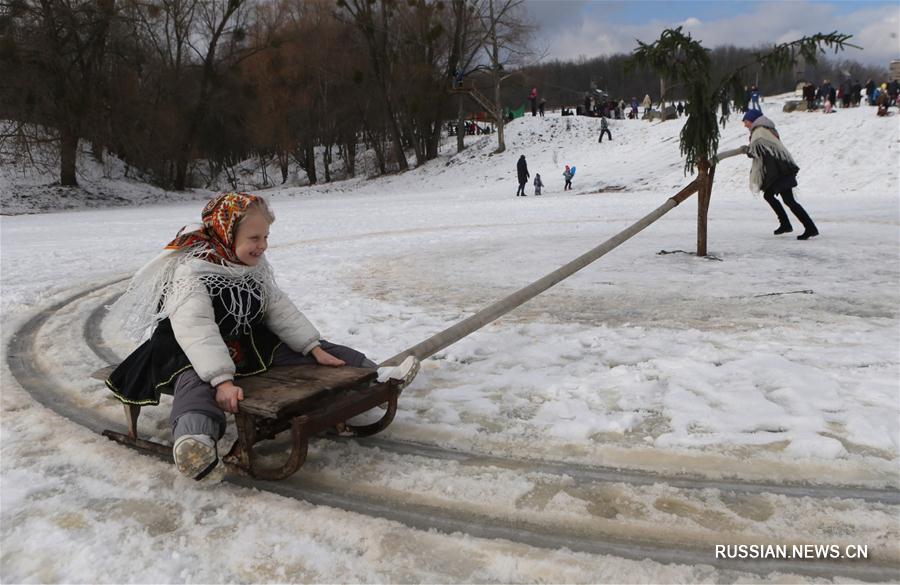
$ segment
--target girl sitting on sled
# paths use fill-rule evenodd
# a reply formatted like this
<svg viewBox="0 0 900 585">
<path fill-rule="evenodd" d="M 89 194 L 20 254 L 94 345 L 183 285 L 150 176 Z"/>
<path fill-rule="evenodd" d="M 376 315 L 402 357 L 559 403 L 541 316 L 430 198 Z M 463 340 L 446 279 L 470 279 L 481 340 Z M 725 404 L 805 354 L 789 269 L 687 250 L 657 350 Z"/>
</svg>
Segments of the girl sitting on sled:
<svg viewBox="0 0 900 585">
<path fill-rule="evenodd" d="M 138 271 L 117 304 L 126 315 L 129 329 L 142 334 L 152 328 L 152 335 L 116 368 L 105 382 L 119 400 L 132 405 L 158 404 L 161 390 L 167 386 L 175 392 L 170 418 L 173 436 L 173 454 L 178 470 L 187 477 L 215 481 L 224 477 L 223 465 L 219 465 L 217 442 L 225 434 L 225 412 L 237 413 L 244 393 L 234 378 L 262 373 L 273 367 L 314 364 L 337 367 L 345 365 L 373 368 L 377 365 L 359 351 L 322 340 L 319 332 L 276 284 L 271 266 L 264 256 L 273 215 L 264 198 L 247 193 L 225 193 L 212 198 L 202 210 L 202 225 L 192 230 L 183 227 L 162 253 Z M 396 367 L 379 369 L 379 380 L 396 379 L 407 385 L 418 371 L 418 361 L 412 356 Z"/>
</svg>

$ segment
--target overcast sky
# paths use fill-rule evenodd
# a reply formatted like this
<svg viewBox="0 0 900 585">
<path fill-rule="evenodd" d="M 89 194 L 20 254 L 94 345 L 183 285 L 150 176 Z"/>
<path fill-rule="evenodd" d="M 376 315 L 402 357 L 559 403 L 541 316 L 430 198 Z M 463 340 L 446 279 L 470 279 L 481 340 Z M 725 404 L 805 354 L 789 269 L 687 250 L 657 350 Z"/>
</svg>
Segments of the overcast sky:
<svg viewBox="0 0 900 585">
<path fill-rule="evenodd" d="M 746 47 L 790 41 L 812 33 L 837 31 L 854 35 L 849 42 L 861 46 L 864 50 L 848 49 L 842 54 L 844 58 L 887 67 L 889 60 L 900 59 L 900 6 L 898 1 L 795 1 L 789 0 L 761 1 L 711 0 L 706 1 L 650 0 L 615 1 L 611 0 L 526 0 L 529 15 L 539 27 L 537 44 L 548 51 L 547 59 L 573 59 L 631 52 L 636 46 L 635 38 L 648 43 L 657 40 L 663 29 L 681 26 L 709 48 L 727 44 Z"/>
</svg>

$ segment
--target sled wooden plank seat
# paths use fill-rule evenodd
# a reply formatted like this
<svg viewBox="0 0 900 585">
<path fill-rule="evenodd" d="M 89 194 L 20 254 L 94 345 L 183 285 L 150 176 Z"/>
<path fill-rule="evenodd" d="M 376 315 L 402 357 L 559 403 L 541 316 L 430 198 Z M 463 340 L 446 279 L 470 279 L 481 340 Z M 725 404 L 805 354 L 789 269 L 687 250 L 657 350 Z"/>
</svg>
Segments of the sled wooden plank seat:
<svg viewBox="0 0 900 585">
<path fill-rule="evenodd" d="M 339 368 L 319 366 L 292 366 L 275 368 L 263 375 L 240 378 L 234 382 L 244 390 L 244 399 L 240 404 L 240 410 L 244 413 L 266 418 L 276 419 L 301 412 L 317 402 L 326 395 L 356 387 L 375 378 L 376 372 L 371 369 L 344 367 Z"/>
<path fill-rule="evenodd" d="M 311 365 L 275 368 L 262 374 L 236 379 L 235 383 L 243 389 L 244 397 L 235 416 L 238 438 L 223 459 L 230 470 L 260 479 L 275 480 L 285 478 L 296 472 L 305 461 L 310 437 L 339 426 L 347 436 L 365 437 L 381 431 L 391 423 L 395 414 L 400 390 L 395 383 L 374 383 L 376 370 L 346 366 L 338 368 Z M 171 447 L 138 437 L 137 422 L 142 407 L 124 404 L 128 434 L 105 429 L 104 436 L 133 448 L 171 457 Z M 281 466 L 267 467 L 260 464 L 253 448 L 256 443 L 272 439 L 285 430 L 291 430 L 291 451 L 286 461 Z M 380 419 L 368 425 L 348 425 L 345 421 L 382 404 L 388 404 Z M 108 367 L 94 373 L 92 377 L 105 380 L 114 367 Z"/>
</svg>

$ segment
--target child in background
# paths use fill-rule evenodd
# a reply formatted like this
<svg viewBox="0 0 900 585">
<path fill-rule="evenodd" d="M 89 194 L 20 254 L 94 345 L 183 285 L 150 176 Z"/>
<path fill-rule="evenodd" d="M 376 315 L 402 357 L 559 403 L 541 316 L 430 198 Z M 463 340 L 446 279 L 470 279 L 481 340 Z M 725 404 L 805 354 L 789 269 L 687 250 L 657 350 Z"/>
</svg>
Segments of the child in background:
<svg viewBox="0 0 900 585">
<path fill-rule="evenodd" d="M 603 136 L 606 134 L 610 141 L 612 139 L 608 124 L 606 117 L 601 117 L 601 130 L 598 142 L 602 143 Z"/>
<path fill-rule="evenodd" d="M 571 182 L 572 180 L 572 173 L 570 169 L 569 165 L 565 165 L 565 170 L 563 174 L 565 181 L 564 190 L 571 190 L 572 186 Z"/>
<path fill-rule="evenodd" d="M 189 232 L 183 227 L 162 253 L 135 274 L 125 295 L 115 304 L 127 315 L 126 325 L 141 335 L 153 327 L 152 335 L 120 364 L 105 382 L 121 402 L 136 405 L 158 404 L 162 387 L 173 388 L 174 398 L 170 419 L 174 441 L 173 454 L 179 472 L 193 479 L 215 481 L 223 477 L 216 444 L 225 432 L 225 412 L 237 413 L 244 393 L 234 378 L 266 372 L 271 367 L 311 364 L 375 368 L 376 364 L 356 350 L 327 342 L 275 283 L 273 271 L 264 256 L 273 215 L 264 198 L 244 193 L 226 193 L 209 200 L 202 213 L 202 226 Z M 397 379 L 408 385 L 419 368 L 415 357 L 394 368 L 379 370 L 379 380 Z"/>
<path fill-rule="evenodd" d="M 535 196 L 540 196 L 543 185 L 541 178 L 539 173 L 536 173 L 533 183 L 535 191 Z"/>
</svg>

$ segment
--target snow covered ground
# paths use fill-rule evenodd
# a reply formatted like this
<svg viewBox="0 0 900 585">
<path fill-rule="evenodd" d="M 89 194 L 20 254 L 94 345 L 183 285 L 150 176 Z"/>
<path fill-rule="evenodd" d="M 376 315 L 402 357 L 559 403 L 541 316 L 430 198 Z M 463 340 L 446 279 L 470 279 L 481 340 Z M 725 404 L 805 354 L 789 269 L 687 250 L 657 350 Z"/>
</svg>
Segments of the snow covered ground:
<svg viewBox="0 0 900 585">
<path fill-rule="evenodd" d="M 900 127 L 897 116 L 877 119 L 872 108 L 841 110 L 836 114 L 782 113 L 778 98 L 763 104 L 801 168 L 798 198 L 814 218 L 822 236 L 800 243 L 793 234 L 775 237 L 776 219 L 766 203 L 748 191 L 749 160 L 737 156 L 719 165 L 710 211 L 709 259 L 670 251 L 695 249 L 696 204 L 692 198 L 607 256 L 500 320 L 434 356 L 404 396 L 388 437 L 497 456 L 756 480 L 899 487 L 900 446 Z M 589 118 L 525 118 L 507 127 L 507 153 L 493 156 L 494 135 L 470 141 L 470 148 L 399 176 L 264 191 L 276 212 L 268 254 L 281 284 L 328 339 L 359 348 L 378 360 L 411 346 L 594 247 L 656 208 L 688 182 L 677 148 L 681 122 L 614 121 L 611 142 L 596 143 L 600 124 Z M 718 572 L 710 566 L 665 565 L 420 531 L 399 524 L 231 485 L 203 491 L 176 476 L 170 466 L 125 450 L 45 409 L 18 385 L 4 360 L 2 404 L 2 545 L 0 577 L 4 582 L 433 581 L 678 581 L 759 579 Z M 14 333 L 35 311 L 79 290 L 129 274 L 154 255 L 184 224 L 199 219 L 200 193 L 192 201 L 2 217 L 2 317 L 4 356 Z M 475 501 L 509 515 L 530 507 L 550 523 L 596 513 L 591 494 L 547 488 L 535 474 L 497 473 L 487 480 L 424 462 L 371 459 L 371 450 L 345 445 L 318 446 L 296 482 L 361 481 L 377 489 Z M 85 346 L 80 327 L 93 309 L 122 287 L 117 284 L 72 307 L 45 332 L 42 361 L 70 401 L 120 426 L 121 408 L 88 374 L 102 364 Z M 844 510 L 839 529 L 834 507 L 806 503 L 802 517 L 782 512 L 753 526 L 762 539 L 861 538 L 874 546 L 898 538 L 897 510 Z M 623 492 L 649 510 L 640 520 L 664 532 L 697 523 L 712 531 L 739 532 L 746 519 L 724 500 L 701 505 L 719 515 L 715 522 L 664 504 L 665 489 L 640 494 L 629 488 Z M 546 184 L 543 197 L 515 198 L 515 163 L 521 153 Z M 134 346 L 106 318 L 103 339 L 121 357 Z M 736 118 L 722 131 L 721 150 L 745 144 L 748 134 Z M 141 416 L 145 431 L 166 440 L 165 407 Z M 124 199 L 147 202 L 136 182 L 105 182 Z M 573 192 L 562 192 L 563 165 L 578 166 Z M 6 172 L 0 185 L 5 202 L 20 185 Z"/>
</svg>

